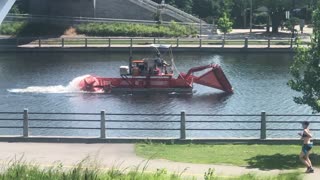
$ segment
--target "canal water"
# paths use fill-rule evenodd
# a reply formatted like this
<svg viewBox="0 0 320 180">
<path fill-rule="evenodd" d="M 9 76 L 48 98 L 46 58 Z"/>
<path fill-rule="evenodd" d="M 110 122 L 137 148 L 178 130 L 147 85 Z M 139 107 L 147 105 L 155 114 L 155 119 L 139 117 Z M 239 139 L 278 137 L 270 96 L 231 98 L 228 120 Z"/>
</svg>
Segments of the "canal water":
<svg viewBox="0 0 320 180">
<path fill-rule="evenodd" d="M 28 108 L 30 112 L 92 112 L 96 113 L 101 110 L 105 110 L 110 113 L 172 113 L 179 114 L 182 109 L 188 114 L 260 114 L 262 110 L 272 114 L 311 114 L 311 108 L 302 105 L 298 105 L 293 102 L 293 97 L 298 94 L 290 89 L 286 84 L 290 78 L 289 67 L 293 60 L 293 54 L 249 53 L 251 54 L 237 53 L 216 54 L 208 53 L 175 53 L 175 62 L 179 71 L 185 72 L 192 67 L 214 63 L 220 64 L 234 88 L 234 94 L 229 95 L 217 90 L 199 85 L 195 86 L 193 94 L 177 94 L 173 93 L 165 94 L 161 93 L 119 94 L 95 94 L 78 92 L 75 86 L 80 77 L 88 74 L 111 77 L 118 77 L 120 65 L 127 65 L 128 59 L 128 54 L 86 53 L 5 53 L 0 55 L 0 111 L 17 111 L 21 112 L 24 108 Z M 187 131 L 189 137 L 254 137 L 259 136 L 259 131 Z M 149 136 L 179 136 L 179 131 L 137 131 L 111 130 L 106 133 L 111 137 L 126 136 Z M 96 130 L 57 130 L 35 129 L 30 133 L 36 135 L 59 135 L 78 136 L 83 135 L 94 136 L 100 132 Z M 260 128 L 260 124 L 248 123 L 188 123 L 187 128 Z M 115 122 L 107 125 L 114 127 L 139 127 L 155 128 L 178 127 L 180 123 L 120 123 Z M 46 122 L 36 121 L 33 126 L 71 126 L 98 127 L 99 123 L 72 122 Z M 193 120 L 219 120 L 223 121 L 227 120 L 238 121 L 249 120 L 258 121 L 261 117 L 201 117 Z M 268 137 L 276 137 L 283 136 L 295 138 L 297 133 L 293 132 L 268 131 Z M 269 117 L 268 120 L 278 121 L 302 121 L 301 117 Z M 279 124 L 268 125 L 268 128 L 300 128 L 299 124 Z M 7 129 L 0 129 L 0 134 L 20 134 L 21 130 Z M 180 117 L 149 117 L 149 120 L 178 120 Z M 2 121 L 0 125 L 17 125 L 19 122 Z M 116 119 L 139 119 L 139 117 L 108 117 Z M 145 54 L 135 54 L 135 58 L 139 59 L 145 56 Z M 85 118 L 90 119 L 90 117 L 80 117 Z"/>
</svg>

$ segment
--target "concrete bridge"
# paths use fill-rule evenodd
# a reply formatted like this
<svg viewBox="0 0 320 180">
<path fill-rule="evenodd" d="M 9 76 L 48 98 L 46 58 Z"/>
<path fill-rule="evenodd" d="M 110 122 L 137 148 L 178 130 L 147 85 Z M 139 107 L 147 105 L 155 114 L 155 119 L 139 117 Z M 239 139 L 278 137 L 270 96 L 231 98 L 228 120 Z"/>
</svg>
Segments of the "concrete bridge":
<svg viewBox="0 0 320 180">
<path fill-rule="evenodd" d="M 0 24 L 1 24 L 8 13 L 15 2 L 17 0 L 1 0 L 0 3 Z"/>
<path fill-rule="evenodd" d="M 161 12 L 163 21 L 168 21 L 174 20 L 178 22 L 187 23 L 192 23 L 202 25 L 201 32 L 203 34 L 210 34 L 213 27 L 209 25 L 200 19 L 182 11 L 168 4 L 158 4 L 150 0 L 94 0 L 90 1 L 86 0 L 80 0 L 76 2 L 73 0 L 56 1 L 46 0 L 29 0 L 29 8 L 30 14 L 35 15 L 39 15 L 52 17 L 65 16 L 63 17 L 94 18 L 104 18 L 123 19 L 142 20 L 146 20 L 150 21 L 154 20 L 154 14 L 160 10 Z M 0 0 L 0 24 L 1 24 L 13 5 L 17 0 Z"/>
</svg>

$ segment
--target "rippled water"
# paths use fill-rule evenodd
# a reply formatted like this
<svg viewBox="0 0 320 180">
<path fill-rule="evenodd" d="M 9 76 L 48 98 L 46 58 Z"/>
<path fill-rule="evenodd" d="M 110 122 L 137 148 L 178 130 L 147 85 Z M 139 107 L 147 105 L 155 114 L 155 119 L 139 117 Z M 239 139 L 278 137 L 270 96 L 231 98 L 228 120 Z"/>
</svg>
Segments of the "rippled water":
<svg viewBox="0 0 320 180">
<path fill-rule="evenodd" d="M 102 76 L 112 76 L 117 77 L 119 73 L 119 66 L 127 64 L 128 54 L 85 53 L 9 53 L 0 55 L 0 111 L 21 111 L 27 107 L 30 111 L 43 112 L 98 112 L 104 109 L 108 112 L 117 113 L 179 113 L 182 109 L 189 113 L 230 114 L 258 114 L 262 111 L 269 113 L 279 113 L 284 114 L 289 113 L 306 114 L 311 113 L 310 108 L 295 104 L 292 97 L 297 94 L 289 88 L 286 84 L 290 77 L 288 71 L 292 58 L 292 54 L 269 54 L 265 53 L 249 54 L 236 53 L 222 54 L 198 53 L 200 54 L 182 53 L 175 54 L 176 64 L 180 71 L 185 72 L 191 67 L 213 63 L 220 64 L 235 90 L 235 94 L 229 95 L 217 90 L 199 85 L 195 86 L 193 95 L 161 94 L 92 94 L 77 92 L 74 88 L 75 78 L 90 74 Z M 205 132 L 193 131 L 187 133 L 191 136 L 199 137 L 210 136 L 257 136 L 257 132 Z M 154 136 L 161 135 L 176 136 L 179 132 L 143 132 L 139 131 L 131 132 L 109 131 L 109 136 Z M 152 126 L 159 127 L 157 123 L 142 124 L 136 123 L 113 123 L 113 126 L 126 127 L 139 126 L 148 127 Z M 246 118 L 215 117 L 215 120 L 259 120 L 259 117 Z M 259 128 L 259 125 L 237 124 L 229 124 L 225 123 L 220 127 L 246 127 Z M 208 124 L 190 123 L 187 127 L 218 127 L 214 123 Z M 39 130 L 34 134 L 57 134 L 58 131 Z M 59 132 L 68 135 L 76 135 L 85 131 L 64 131 Z M 302 119 L 294 118 L 272 118 L 276 120 L 288 120 L 297 121 Z M 160 127 L 169 127 L 175 126 L 179 124 L 162 123 Z M 89 131 L 84 135 L 95 135 L 99 132 Z M 144 54 L 135 54 L 135 58 L 144 57 Z M 9 130 L 1 130 L 2 134 L 8 134 Z M 92 125 L 78 123 L 77 125 L 90 126 Z M 285 126 L 280 124 L 279 128 Z"/>
</svg>

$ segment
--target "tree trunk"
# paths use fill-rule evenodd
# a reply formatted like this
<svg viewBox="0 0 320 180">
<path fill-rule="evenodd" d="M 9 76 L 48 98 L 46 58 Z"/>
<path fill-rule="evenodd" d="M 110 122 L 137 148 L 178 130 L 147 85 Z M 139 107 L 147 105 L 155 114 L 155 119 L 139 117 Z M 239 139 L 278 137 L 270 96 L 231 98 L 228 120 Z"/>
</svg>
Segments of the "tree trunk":
<svg viewBox="0 0 320 180">
<path fill-rule="evenodd" d="M 267 27 L 266 32 L 269 33 L 270 33 L 270 14 L 268 14 L 267 25 L 267 26 L 266 29 Z"/>
<path fill-rule="evenodd" d="M 273 33 L 277 33 L 279 32 L 278 30 L 281 23 L 282 18 L 281 14 L 282 16 L 282 12 L 275 12 L 271 14 L 272 27 L 272 31 Z"/>
</svg>

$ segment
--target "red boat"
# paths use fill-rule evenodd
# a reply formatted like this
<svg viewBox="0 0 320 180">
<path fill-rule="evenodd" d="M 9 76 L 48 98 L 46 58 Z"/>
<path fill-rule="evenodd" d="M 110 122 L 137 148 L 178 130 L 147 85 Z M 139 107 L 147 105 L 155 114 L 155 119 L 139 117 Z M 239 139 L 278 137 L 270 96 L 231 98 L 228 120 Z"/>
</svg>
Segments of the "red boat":
<svg viewBox="0 0 320 180">
<path fill-rule="evenodd" d="M 213 64 L 192 68 L 186 73 L 178 73 L 178 77 L 174 78 L 174 71 L 177 71 L 173 58 L 171 46 L 167 45 L 151 45 L 156 51 L 156 56 L 152 58 L 146 58 L 139 60 L 132 60 L 132 54 L 130 57 L 129 62 L 129 66 L 120 66 L 120 77 L 109 77 L 88 76 L 81 80 L 79 84 L 80 89 L 84 91 L 95 92 L 104 92 L 108 93 L 115 92 L 152 91 L 179 92 L 192 92 L 194 82 L 195 83 L 214 88 L 230 93 L 234 90 L 219 65 Z M 167 63 L 164 56 L 160 53 L 162 50 L 166 50 L 172 64 Z M 207 70 L 203 75 L 199 76 L 192 75 L 197 72 Z"/>
</svg>

